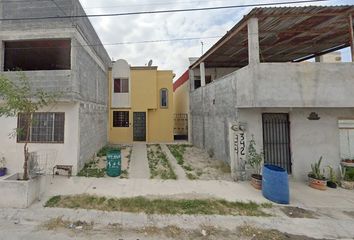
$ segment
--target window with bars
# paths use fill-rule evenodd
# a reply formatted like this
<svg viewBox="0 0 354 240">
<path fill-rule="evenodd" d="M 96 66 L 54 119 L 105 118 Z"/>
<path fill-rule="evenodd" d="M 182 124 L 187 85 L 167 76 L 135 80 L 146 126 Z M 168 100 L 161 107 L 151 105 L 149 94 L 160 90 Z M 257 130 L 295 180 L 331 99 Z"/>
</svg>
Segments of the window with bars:
<svg viewBox="0 0 354 240">
<path fill-rule="evenodd" d="M 113 114 L 113 127 L 129 127 L 129 111 L 114 111 Z"/>
<path fill-rule="evenodd" d="M 65 117 L 65 113 L 34 113 L 32 116 L 32 126 L 30 130 L 29 137 L 29 142 L 34 143 L 64 143 L 64 133 Z M 27 130 L 25 126 L 27 125 L 26 123 L 27 119 L 25 114 L 20 113 L 18 116 L 18 122 L 17 127 L 18 131 L 17 140 L 19 142 L 26 142 L 26 135 Z"/>
<path fill-rule="evenodd" d="M 128 93 L 129 91 L 129 83 L 128 79 L 114 79 L 114 93 Z"/>
</svg>

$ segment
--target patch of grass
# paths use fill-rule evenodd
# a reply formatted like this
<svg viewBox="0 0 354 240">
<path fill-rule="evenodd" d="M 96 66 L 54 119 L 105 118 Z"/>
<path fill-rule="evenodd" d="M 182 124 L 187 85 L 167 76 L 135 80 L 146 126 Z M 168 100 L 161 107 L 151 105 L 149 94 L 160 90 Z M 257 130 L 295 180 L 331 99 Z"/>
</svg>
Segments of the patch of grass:
<svg viewBox="0 0 354 240">
<path fill-rule="evenodd" d="M 193 171 L 193 167 L 188 164 L 186 164 L 183 157 L 187 147 L 191 147 L 190 145 L 182 144 L 176 144 L 172 145 L 167 145 L 167 146 L 172 154 L 175 158 L 178 164 L 186 171 Z M 194 174 L 186 172 L 188 178 L 190 179 L 196 179 L 199 178 L 194 175 Z M 190 178 L 188 176 L 188 175 L 192 177 Z"/>
<path fill-rule="evenodd" d="M 115 146 L 111 146 L 107 145 L 108 146 L 105 146 L 99 150 L 99 152 L 97 154 L 98 157 L 106 156 L 109 151 L 116 150 L 120 150 L 123 148 Z"/>
<path fill-rule="evenodd" d="M 72 196 L 61 196 L 58 201 L 51 201 L 51 204 L 45 204 L 50 207 L 70 208 L 75 209 L 79 208 L 86 209 L 93 209 L 105 211 L 116 211 L 152 214 L 170 214 L 174 215 L 181 214 L 194 215 L 198 214 L 205 215 L 213 215 L 256 216 L 271 216 L 263 211 L 261 206 L 253 202 L 231 202 L 223 200 L 207 199 L 195 199 L 191 200 L 185 199 L 150 199 L 142 197 L 126 198 L 107 198 L 89 195 L 74 195 Z"/>
<path fill-rule="evenodd" d="M 187 171 L 186 175 L 189 180 L 194 180 L 198 179 L 198 177 L 192 173 L 188 172 Z"/>
<path fill-rule="evenodd" d="M 220 161 L 220 165 L 218 166 L 221 172 L 226 173 L 231 173 L 231 169 L 229 165 L 223 161 Z"/>
<path fill-rule="evenodd" d="M 148 162 L 152 180 L 153 178 L 168 179 L 177 179 L 177 177 L 172 168 L 165 154 L 162 150 L 160 145 L 149 145 L 148 148 Z"/>
<path fill-rule="evenodd" d="M 61 198 L 61 196 L 57 195 L 58 196 L 54 196 L 49 199 L 45 204 L 44 207 L 55 207 L 57 203 L 58 204 L 60 202 Z"/>
<path fill-rule="evenodd" d="M 86 177 L 93 177 L 100 178 L 104 177 L 106 172 L 106 168 L 100 168 L 97 166 L 98 162 L 98 161 L 93 160 L 88 163 L 87 162 L 84 166 L 77 175 L 77 176 Z"/>
</svg>

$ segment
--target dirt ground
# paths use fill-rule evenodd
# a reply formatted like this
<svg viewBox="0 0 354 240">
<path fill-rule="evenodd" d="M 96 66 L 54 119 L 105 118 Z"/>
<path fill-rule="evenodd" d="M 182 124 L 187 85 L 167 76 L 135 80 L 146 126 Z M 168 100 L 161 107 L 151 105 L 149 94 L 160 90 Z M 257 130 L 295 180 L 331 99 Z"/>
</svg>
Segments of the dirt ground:
<svg viewBox="0 0 354 240">
<path fill-rule="evenodd" d="M 194 175 L 196 179 L 205 180 L 221 180 L 232 181 L 230 167 L 225 163 L 223 161 L 212 158 L 209 155 L 206 151 L 192 146 L 193 147 L 186 147 L 186 150 L 183 156 L 184 160 L 186 164 L 191 166 L 191 170 L 190 173 Z"/>
</svg>

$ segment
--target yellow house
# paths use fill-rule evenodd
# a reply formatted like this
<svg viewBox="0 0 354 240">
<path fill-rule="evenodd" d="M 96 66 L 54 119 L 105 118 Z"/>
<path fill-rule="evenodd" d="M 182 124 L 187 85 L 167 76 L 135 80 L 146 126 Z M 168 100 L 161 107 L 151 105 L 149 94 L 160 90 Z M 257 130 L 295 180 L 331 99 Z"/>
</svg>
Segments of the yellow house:
<svg viewBox="0 0 354 240">
<path fill-rule="evenodd" d="M 173 83 L 173 87 L 174 95 L 173 93 L 174 103 L 174 116 L 175 114 L 174 123 L 174 137 L 177 141 L 182 139 L 187 140 L 188 138 L 188 132 L 189 101 L 189 70 L 187 70 L 178 80 Z"/>
<path fill-rule="evenodd" d="M 134 141 L 159 142 L 173 142 L 173 80 L 174 74 L 171 70 L 162 71 L 153 66 L 137 67 L 132 67 L 124 60 L 115 61 L 109 74 L 109 131 L 108 129 L 109 141 L 112 144 L 125 143 L 130 143 Z"/>
</svg>

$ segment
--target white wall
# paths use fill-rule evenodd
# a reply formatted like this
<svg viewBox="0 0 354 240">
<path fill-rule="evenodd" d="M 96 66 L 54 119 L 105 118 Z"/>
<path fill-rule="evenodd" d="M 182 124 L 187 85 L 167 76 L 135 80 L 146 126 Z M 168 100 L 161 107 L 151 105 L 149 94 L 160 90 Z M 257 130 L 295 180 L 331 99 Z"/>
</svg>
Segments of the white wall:
<svg viewBox="0 0 354 240">
<path fill-rule="evenodd" d="M 323 155 L 323 160 L 322 167 L 330 165 L 338 169 L 340 161 L 340 149 L 339 134 L 338 119 L 349 118 L 354 118 L 354 109 L 344 108 L 307 108 L 309 109 L 301 108 L 256 108 L 252 109 L 239 109 L 239 122 L 247 122 L 247 136 L 249 141 L 252 134 L 254 135 L 258 150 L 263 149 L 262 115 L 262 113 L 289 113 L 290 125 L 290 134 L 292 165 L 292 174 L 295 179 L 302 180 L 307 179 L 307 174 L 310 170 L 310 164 L 316 161 Z M 307 117 L 313 111 L 319 114 L 320 120 L 308 120 Z"/>
<path fill-rule="evenodd" d="M 47 168 L 52 168 L 52 164 L 58 164 L 73 165 L 74 171 L 75 173 L 77 168 L 79 139 L 79 125 L 78 127 L 79 119 L 78 115 L 79 113 L 79 103 L 59 103 L 54 106 L 43 109 L 44 112 L 65 112 L 64 142 L 64 144 L 44 144 L 30 143 L 28 146 L 30 152 L 38 151 L 42 159 L 48 159 Z M 2 117 L 0 120 L 0 150 L 5 156 L 7 163 L 7 168 L 9 169 L 9 173 L 23 172 L 23 165 L 24 155 L 23 151 L 24 143 L 16 143 L 16 137 L 12 138 L 9 138 L 9 134 L 17 127 L 17 118 L 8 118 Z"/>
<path fill-rule="evenodd" d="M 120 59 L 122 60 L 118 60 L 113 64 L 112 71 L 112 78 L 111 85 L 112 83 L 111 90 L 112 96 L 111 107 L 116 108 L 126 107 L 130 107 L 131 105 L 130 96 L 131 90 L 130 71 L 130 67 L 128 63 L 124 60 Z M 129 93 L 114 93 L 114 82 L 113 80 L 117 78 L 121 78 L 128 79 L 129 83 Z"/>
</svg>

